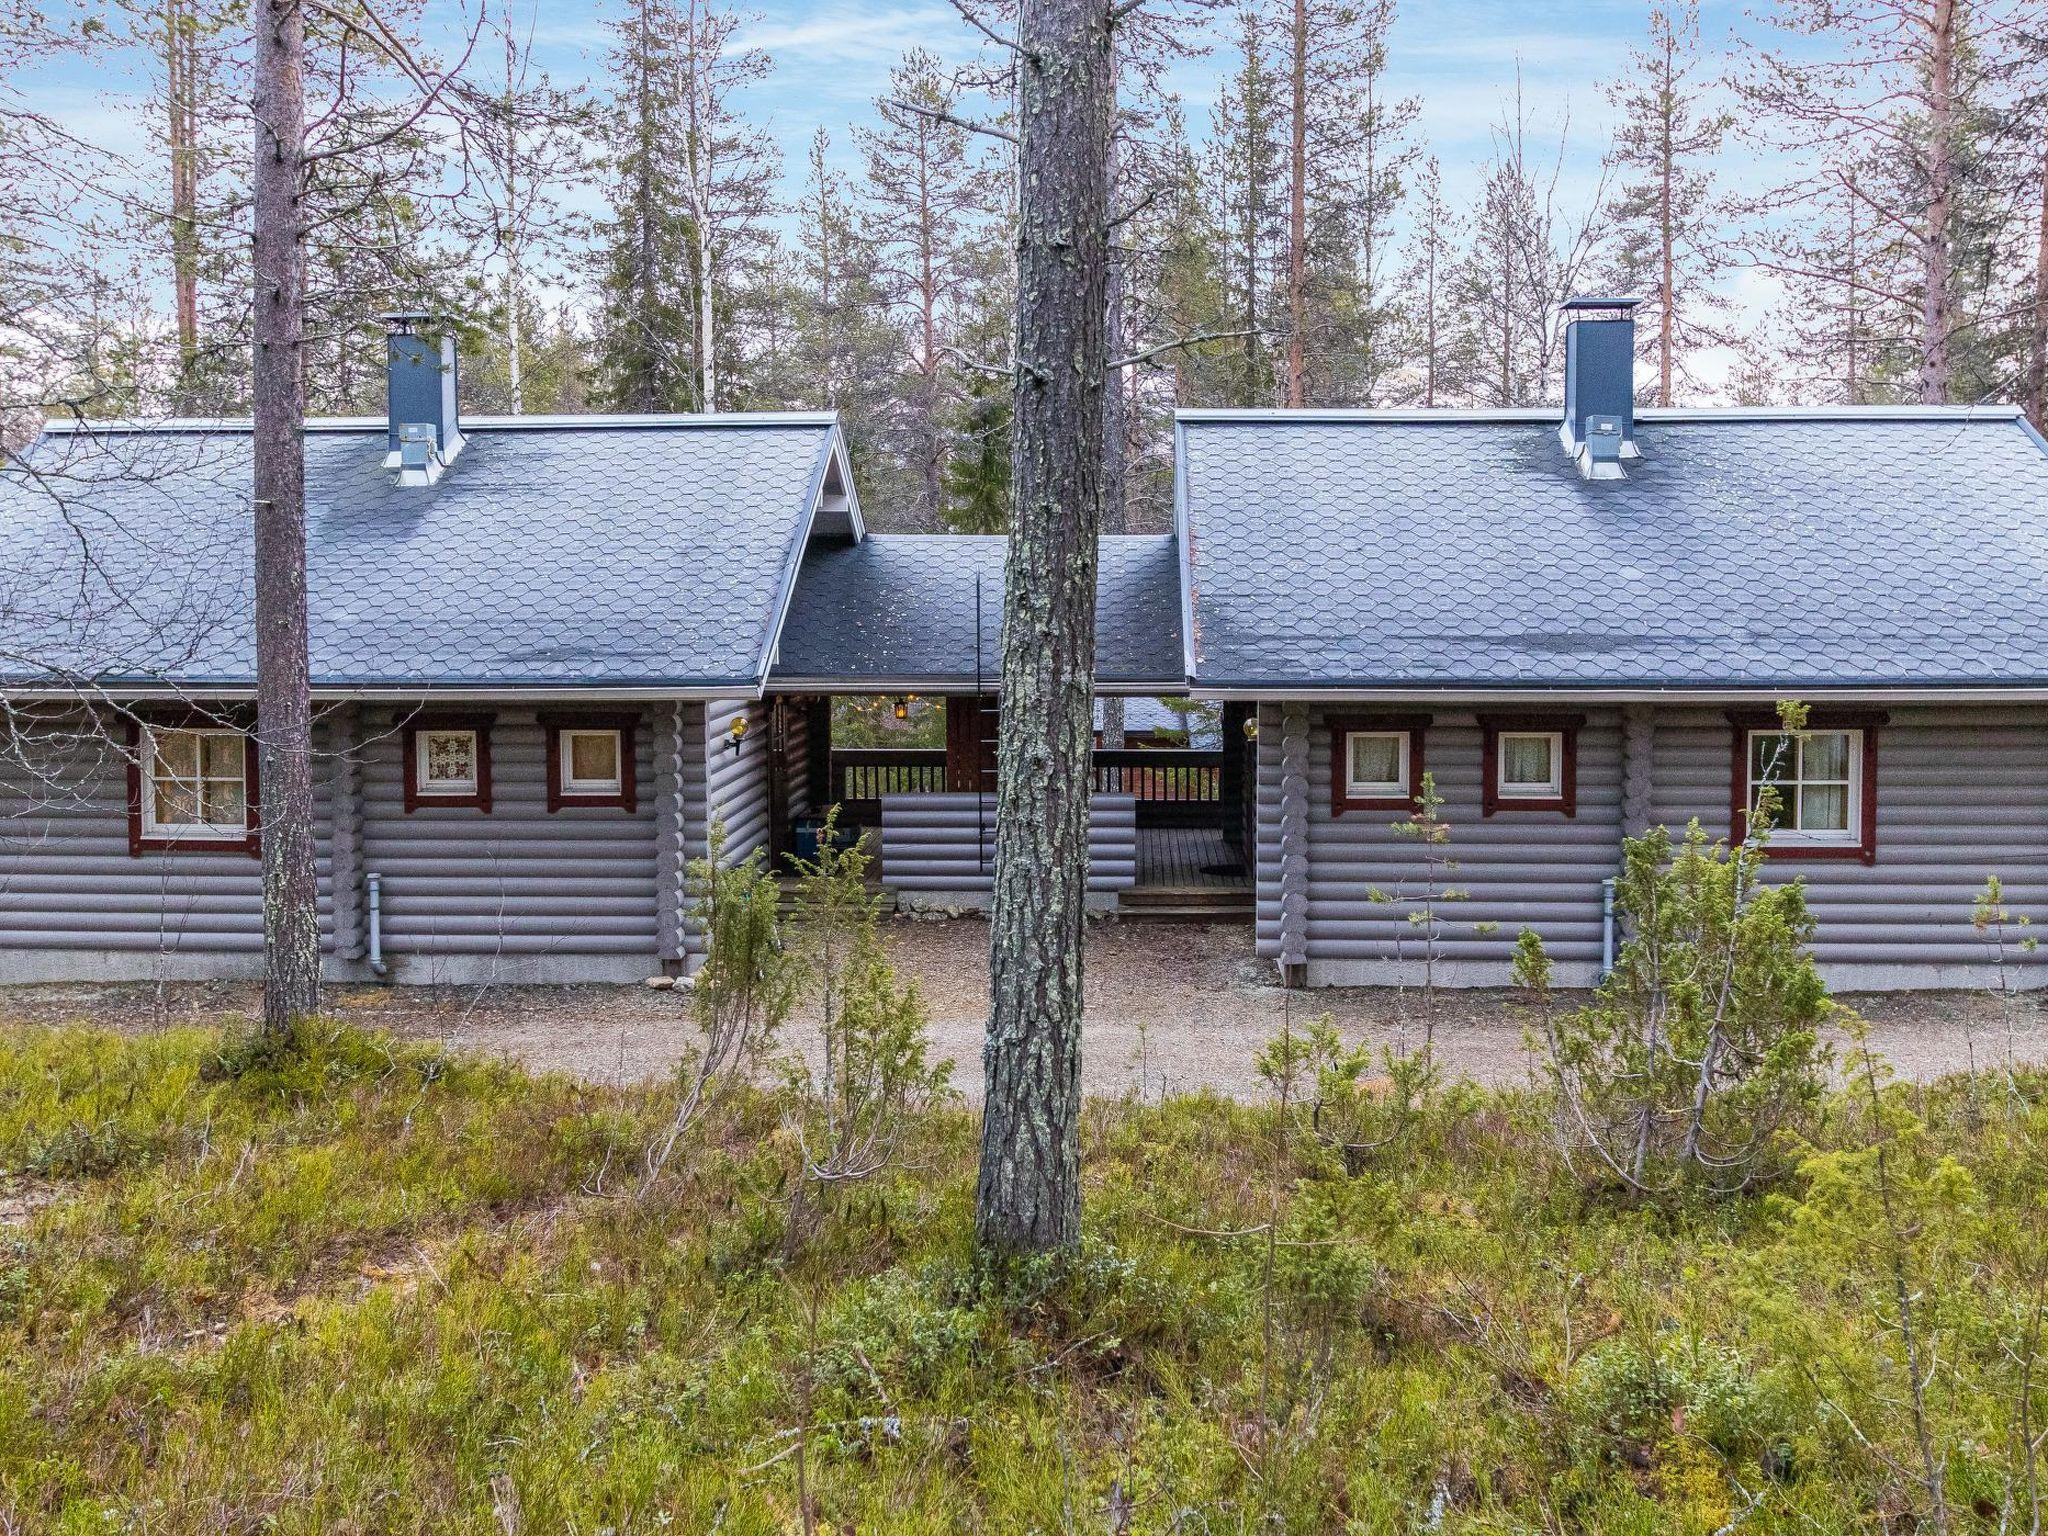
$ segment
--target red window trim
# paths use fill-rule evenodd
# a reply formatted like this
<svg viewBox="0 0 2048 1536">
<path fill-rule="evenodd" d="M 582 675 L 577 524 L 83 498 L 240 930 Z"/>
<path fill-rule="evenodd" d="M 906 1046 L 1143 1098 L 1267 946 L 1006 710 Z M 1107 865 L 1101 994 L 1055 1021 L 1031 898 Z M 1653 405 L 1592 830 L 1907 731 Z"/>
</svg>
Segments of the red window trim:
<svg viewBox="0 0 2048 1536">
<path fill-rule="evenodd" d="M 489 815 L 492 809 L 492 773 L 491 732 L 496 716 L 490 713 L 420 712 L 406 718 L 401 735 L 403 766 L 403 809 L 408 815 L 423 807 L 438 808 L 473 808 Z M 474 730 L 478 736 L 477 788 L 474 794 L 460 795 L 421 794 L 417 781 L 417 733 L 432 730 Z"/>
<path fill-rule="evenodd" d="M 177 711 L 147 711 L 128 716 L 123 722 L 126 765 L 126 816 L 130 857 L 149 852 L 236 854 L 261 857 L 259 755 L 251 733 L 253 722 L 247 710 L 212 712 L 196 709 Z M 142 756 L 142 727 L 168 729 L 234 729 L 243 733 L 245 792 L 245 835 L 241 838 L 194 838 L 145 835 L 143 814 L 145 778 Z"/>
<path fill-rule="evenodd" d="M 1424 735 L 1432 720 L 1429 714 L 1361 714 L 1330 716 L 1331 817 L 1336 818 L 1348 811 L 1395 811 L 1410 815 L 1420 809 L 1425 758 Z M 1354 732 L 1405 732 L 1409 733 L 1408 796 L 1353 796 L 1348 793 L 1349 780 L 1347 734 Z"/>
<path fill-rule="evenodd" d="M 637 713 L 598 713 L 542 712 L 538 718 L 545 731 L 547 809 L 552 814 L 566 807 L 618 808 L 632 814 L 637 808 L 636 731 L 641 719 Z M 619 735 L 620 769 L 620 792 L 615 794 L 572 794 L 563 792 L 561 768 L 561 732 L 575 729 L 617 731 Z"/>
<path fill-rule="evenodd" d="M 1789 844 L 1767 846 L 1764 851 L 1767 858 L 1793 860 L 1857 860 L 1867 865 L 1875 863 L 1877 842 L 1878 732 L 1889 723 L 1888 711 L 1815 710 L 1808 712 L 1808 730 L 1860 730 L 1862 734 L 1861 822 L 1858 842 L 1835 845 Z M 1728 711 L 1726 717 L 1731 727 L 1731 843 L 1738 847 L 1746 843 L 1748 831 L 1748 737 L 1753 730 L 1782 730 L 1782 723 L 1774 711 Z"/>
<path fill-rule="evenodd" d="M 1509 714 L 1484 712 L 1477 715 L 1482 729 L 1482 815 L 1490 818 L 1498 812 L 1560 812 L 1569 819 L 1576 817 L 1578 733 L 1585 723 L 1584 714 Z M 1500 795 L 1498 779 L 1499 738 L 1503 733 L 1512 734 L 1526 732 L 1558 733 L 1562 735 L 1561 794 L 1555 797 L 1529 798 Z"/>
</svg>

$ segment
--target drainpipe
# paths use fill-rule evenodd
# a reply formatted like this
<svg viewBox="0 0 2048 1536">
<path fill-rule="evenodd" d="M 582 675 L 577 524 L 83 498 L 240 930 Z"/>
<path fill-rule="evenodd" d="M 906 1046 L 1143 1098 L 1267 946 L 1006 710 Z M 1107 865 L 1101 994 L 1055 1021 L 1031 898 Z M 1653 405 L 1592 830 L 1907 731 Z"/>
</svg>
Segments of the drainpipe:
<svg viewBox="0 0 2048 1536">
<path fill-rule="evenodd" d="M 381 874 L 373 872 L 366 875 L 368 906 L 368 949 L 367 962 L 372 972 L 381 978 L 387 974 L 388 968 L 382 957 L 381 910 Z"/>
<path fill-rule="evenodd" d="M 1615 912 L 1617 877 L 1611 876 L 1602 880 L 1602 949 L 1599 980 L 1604 982 L 1614 970 L 1616 933 Z M 373 897 L 373 933 L 375 922 Z"/>
</svg>

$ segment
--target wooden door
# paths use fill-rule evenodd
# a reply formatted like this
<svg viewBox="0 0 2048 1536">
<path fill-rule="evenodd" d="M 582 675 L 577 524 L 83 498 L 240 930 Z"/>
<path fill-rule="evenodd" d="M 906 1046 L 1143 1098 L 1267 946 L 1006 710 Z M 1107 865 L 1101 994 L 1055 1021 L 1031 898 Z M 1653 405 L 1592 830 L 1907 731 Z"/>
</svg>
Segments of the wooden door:
<svg viewBox="0 0 2048 1536">
<path fill-rule="evenodd" d="M 979 791 L 991 794 L 995 792 L 998 738 L 998 700 L 992 696 L 979 697 L 949 697 L 946 701 L 946 787 L 949 792 L 963 793 Z"/>
</svg>

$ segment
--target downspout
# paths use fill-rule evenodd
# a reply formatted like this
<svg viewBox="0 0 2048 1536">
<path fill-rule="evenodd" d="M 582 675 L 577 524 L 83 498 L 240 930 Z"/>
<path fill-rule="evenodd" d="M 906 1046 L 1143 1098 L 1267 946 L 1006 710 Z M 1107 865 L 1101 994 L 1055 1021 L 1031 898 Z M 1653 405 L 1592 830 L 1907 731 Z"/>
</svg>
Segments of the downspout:
<svg viewBox="0 0 2048 1536">
<path fill-rule="evenodd" d="M 367 962 L 373 973 L 379 977 L 387 976 L 388 968 L 381 954 L 381 874 L 372 872 L 366 875 L 368 914 Z"/>
<path fill-rule="evenodd" d="M 1599 981 L 1604 983 L 1613 972 L 1616 952 L 1616 898 L 1617 876 L 1609 876 L 1602 880 L 1602 945 Z M 372 932 L 375 932 L 375 908 L 373 900 Z"/>
</svg>

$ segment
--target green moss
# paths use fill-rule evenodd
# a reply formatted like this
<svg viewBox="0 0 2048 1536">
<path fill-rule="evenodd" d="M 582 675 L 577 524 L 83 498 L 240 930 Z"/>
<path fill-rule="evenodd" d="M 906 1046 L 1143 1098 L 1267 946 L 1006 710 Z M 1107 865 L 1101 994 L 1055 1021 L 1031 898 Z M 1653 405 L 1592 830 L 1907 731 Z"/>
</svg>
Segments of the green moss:
<svg viewBox="0 0 2048 1536">
<path fill-rule="evenodd" d="M 652 1193 L 637 1193 L 640 1154 L 673 1103 L 668 1088 L 603 1089 L 331 1028 L 293 1057 L 242 1058 L 214 1032 L 14 1031 L 0 1035 L 0 1172 L 15 1215 L 0 1230 L 0 1510 L 15 1529 L 67 1531 L 788 1531 L 800 1527 L 798 1457 L 820 1529 L 872 1531 L 1597 1531 L 1871 1530 L 1919 1511 L 1891 1277 L 1904 1264 L 1936 1359 L 1927 1399 L 1956 1529 L 1993 1528 L 2019 1495 L 2020 1356 L 2043 1274 L 2048 1132 L 2037 1081 L 1893 1090 L 1878 1108 L 1832 1100 L 1787 1151 L 1792 1174 L 1763 1194 L 1650 1208 L 1588 1191 L 1558 1159 L 1542 1099 L 1458 1089 L 1428 1101 L 1398 1145 L 1347 1174 L 1270 1111 L 1207 1098 L 1091 1107 L 1086 1120 L 1087 1240 L 1072 1258 L 986 1276 L 970 1254 L 974 1121 L 950 1109 L 917 1120 L 897 1167 L 837 1199 L 791 1269 L 781 1239 L 795 1157 L 775 1098 L 743 1093 L 707 1119 Z M 1884 1133 L 1898 1238 L 1886 1239 L 1871 1143 Z M 2030 1423 L 2048 1420 L 2036 1369 Z"/>
</svg>

